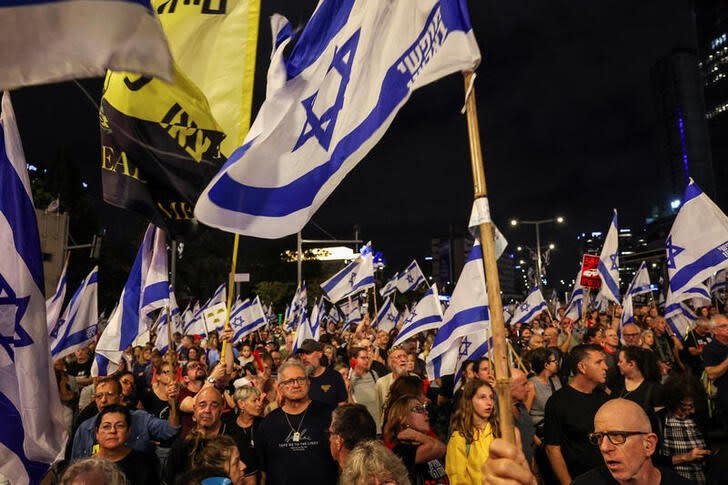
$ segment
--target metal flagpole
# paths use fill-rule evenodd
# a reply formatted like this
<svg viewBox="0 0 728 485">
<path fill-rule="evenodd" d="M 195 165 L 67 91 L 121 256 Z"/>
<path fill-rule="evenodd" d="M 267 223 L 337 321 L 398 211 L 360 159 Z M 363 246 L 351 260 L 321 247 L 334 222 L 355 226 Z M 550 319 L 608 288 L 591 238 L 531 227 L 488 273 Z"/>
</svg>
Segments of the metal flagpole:
<svg viewBox="0 0 728 485">
<path fill-rule="evenodd" d="M 232 301 L 234 280 L 236 271 L 237 256 L 239 243 L 239 234 L 235 234 L 233 248 L 232 261 L 228 284 L 228 290 L 226 306 L 226 312 L 224 330 L 230 329 L 230 313 Z M 224 362 L 226 351 L 230 344 L 230 342 L 223 342 L 223 345 L 220 356 L 220 361 Z"/>
<path fill-rule="evenodd" d="M 515 445 L 515 440 L 510 383 L 510 371 L 508 360 L 500 286 L 496 262 L 493 227 L 490 217 L 485 175 L 479 131 L 472 72 L 468 72 L 463 75 L 466 98 L 466 111 L 474 189 L 474 200 L 485 220 L 479 226 L 480 237 L 483 253 L 483 260 L 488 296 L 488 302 L 491 318 L 491 326 L 493 334 L 493 349 L 496 380 L 496 392 L 499 402 L 498 409 L 502 438 Z"/>
</svg>

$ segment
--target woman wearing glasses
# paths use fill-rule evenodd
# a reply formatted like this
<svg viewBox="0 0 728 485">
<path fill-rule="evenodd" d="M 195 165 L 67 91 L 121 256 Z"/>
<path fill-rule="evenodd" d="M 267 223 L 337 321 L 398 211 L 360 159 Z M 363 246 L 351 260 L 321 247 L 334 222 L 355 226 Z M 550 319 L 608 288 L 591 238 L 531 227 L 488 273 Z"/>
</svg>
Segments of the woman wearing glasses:
<svg viewBox="0 0 728 485">
<path fill-rule="evenodd" d="M 443 460 L 447 448 L 445 444 L 438 440 L 430 429 L 429 418 L 426 405 L 419 395 L 408 394 L 394 400 L 388 410 L 388 416 L 383 431 L 385 442 L 393 445 L 392 451 L 401 458 L 407 469 L 412 484 L 449 484 Z"/>
<path fill-rule="evenodd" d="M 125 446 L 129 433 L 131 420 L 129 410 L 123 406 L 115 404 L 106 407 L 98 414 L 95 424 L 96 439 L 98 443 L 98 449 L 97 456 L 113 463 L 124 473 L 131 485 L 142 485 L 159 483 L 157 472 L 157 464 L 153 457 Z"/>
<path fill-rule="evenodd" d="M 477 378 L 465 383 L 462 398 L 451 422 L 452 434 L 447 447 L 447 457 L 446 468 L 451 485 L 467 485 L 483 483 L 482 467 L 489 455 L 489 447 L 494 438 L 499 436 L 499 429 L 496 417 L 496 408 L 493 388 L 484 380 Z"/>
</svg>

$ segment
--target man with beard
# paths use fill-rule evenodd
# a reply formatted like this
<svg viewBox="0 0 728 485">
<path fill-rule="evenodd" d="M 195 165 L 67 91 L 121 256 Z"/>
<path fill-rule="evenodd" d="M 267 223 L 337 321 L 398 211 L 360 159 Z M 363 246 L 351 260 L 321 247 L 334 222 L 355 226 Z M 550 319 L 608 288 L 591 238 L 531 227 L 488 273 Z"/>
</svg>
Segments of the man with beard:
<svg viewBox="0 0 728 485">
<path fill-rule="evenodd" d="M 389 350 L 388 361 L 388 366 L 391 373 L 379 378 L 376 383 L 377 399 L 377 405 L 380 410 L 383 410 L 389 396 L 390 389 L 393 382 L 398 378 L 407 375 L 407 354 L 402 346 L 398 345 L 393 347 Z"/>
<path fill-rule="evenodd" d="M 312 400 L 325 403 L 332 409 L 347 402 L 348 396 L 346 385 L 340 373 L 336 372 L 331 368 L 322 366 L 320 361 L 322 356 L 322 347 L 320 343 L 312 339 L 305 339 L 297 350 L 297 354 L 300 358 L 303 365 L 310 380 L 310 388 L 309 395 Z"/>
<path fill-rule="evenodd" d="M 337 479 L 337 465 L 331 455 L 327 431 L 331 422 L 332 408 L 323 403 L 309 398 L 309 382 L 304 365 L 294 360 L 290 360 L 282 365 L 278 372 L 279 391 L 283 399 L 282 406 L 274 410 L 265 418 L 256 431 L 255 441 L 264 483 L 268 485 L 281 485 L 294 483 L 317 484 L 335 484 Z"/>
</svg>

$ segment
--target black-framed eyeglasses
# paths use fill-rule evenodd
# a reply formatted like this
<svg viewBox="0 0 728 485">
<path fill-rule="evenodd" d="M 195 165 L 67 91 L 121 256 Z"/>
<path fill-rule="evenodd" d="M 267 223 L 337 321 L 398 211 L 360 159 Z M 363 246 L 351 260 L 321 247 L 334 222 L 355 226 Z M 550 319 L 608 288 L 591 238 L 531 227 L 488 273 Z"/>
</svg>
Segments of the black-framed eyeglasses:
<svg viewBox="0 0 728 485">
<path fill-rule="evenodd" d="M 611 444 L 616 445 L 620 445 L 625 443 L 628 437 L 635 435 L 642 435 L 649 434 L 648 432 L 630 431 L 609 431 L 605 432 L 600 432 L 590 433 L 588 436 L 589 442 L 596 446 L 600 446 L 601 443 L 604 436 L 607 436 Z"/>
</svg>

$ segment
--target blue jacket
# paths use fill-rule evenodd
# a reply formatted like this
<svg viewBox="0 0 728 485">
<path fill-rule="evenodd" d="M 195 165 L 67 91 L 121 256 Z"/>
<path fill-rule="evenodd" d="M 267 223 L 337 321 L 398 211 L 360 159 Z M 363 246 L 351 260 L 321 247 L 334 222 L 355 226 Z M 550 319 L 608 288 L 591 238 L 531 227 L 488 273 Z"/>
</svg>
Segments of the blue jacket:
<svg viewBox="0 0 728 485">
<path fill-rule="evenodd" d="M 145 411 L 139 410 L 131 410 L 131 424 L 126 445 L 130 448 L 144 453 L 153 454 L 155 447 L 152 441 L 168 440 L 176 436 L 180 430 L 180 426 L 175 427 L 170 425 L 168 421 L 157 418 Z M 76 459 L 90 456 L 95 453 L 93 449 L 95 442 L 95 425 L 96 415 L 84 421 L 78 428 L 74 437 L 73 442 L 71 458 Z"/>
</svg>

